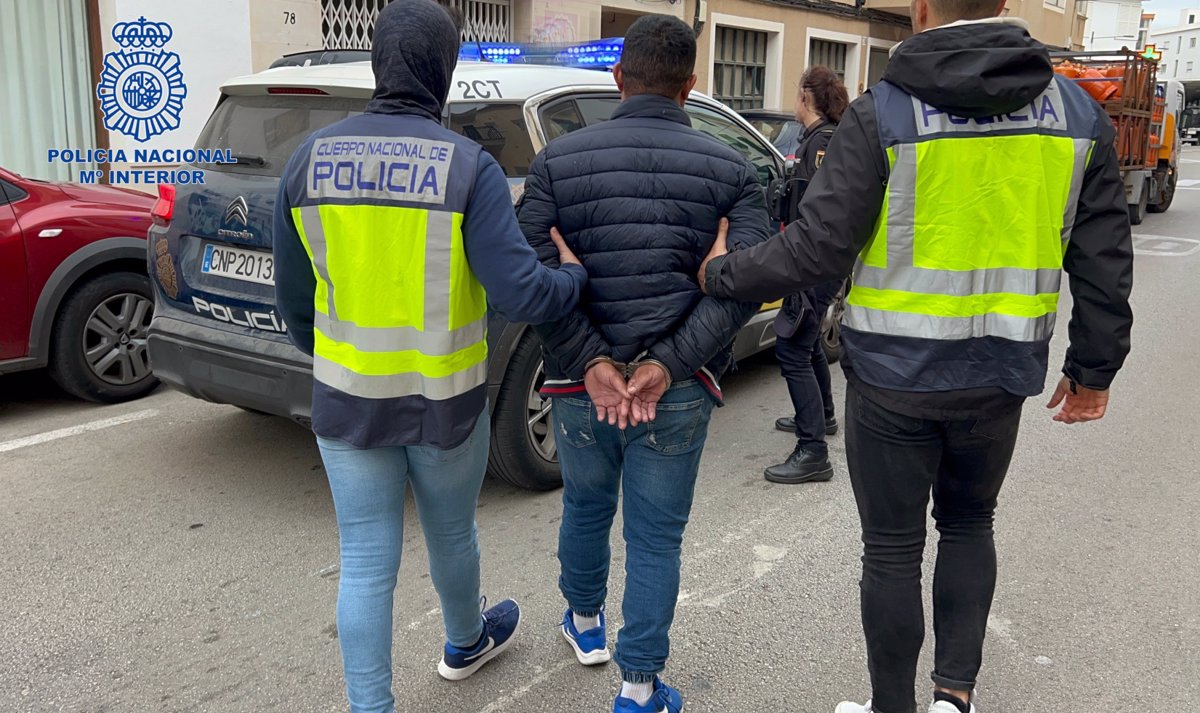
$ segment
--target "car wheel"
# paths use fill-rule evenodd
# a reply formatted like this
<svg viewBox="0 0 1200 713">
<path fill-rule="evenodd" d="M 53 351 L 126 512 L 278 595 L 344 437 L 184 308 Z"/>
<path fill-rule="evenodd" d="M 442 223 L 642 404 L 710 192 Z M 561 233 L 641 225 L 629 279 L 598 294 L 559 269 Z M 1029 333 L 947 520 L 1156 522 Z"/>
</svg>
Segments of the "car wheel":
<svg viewBox="0 0 1200 713">
<path fill-rule="evenodd" d="M 147 333 L 153 313 L 153 304 L 149 282 L 146 277 L 135 273 L 121 272 L 99 276 L 77 287 L 63 303 L 52 336 L 50 373 L 59 386 L 72 395 L 95 402 L 115 403 L 138 398 L 152 391 L 158 384 L 151 371 L 147 346 Z"/>
<path fill-rule="evenodd" d="M 551 414 L 551 401 L 538 394 L 545 378 L 540 342 L 531 331 L 521 337 L 513 353 L 495 405 L 488 471 L 495 477 L 517 487 L 545 492 L 562 486 Z"/>
<path fill-rule="evenodd" d="M 826 312 L 822 322 L 820 336 L 822 347 L 829 363 L 836 363 L 842 358 L 844 351 L 840 331 L 841 321 L 845 308 L 845 302 L 848 283 L 843 283 L 842 289 L 838 292 L 837 296 Z"/>
</svg>

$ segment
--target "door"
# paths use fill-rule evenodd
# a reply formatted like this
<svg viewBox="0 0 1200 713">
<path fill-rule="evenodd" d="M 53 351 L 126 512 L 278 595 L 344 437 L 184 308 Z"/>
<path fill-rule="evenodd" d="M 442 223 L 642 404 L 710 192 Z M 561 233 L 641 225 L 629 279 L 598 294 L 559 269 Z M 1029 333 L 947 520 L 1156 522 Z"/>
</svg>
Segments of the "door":
<svg viewBox="0 0 1200 713">
<path fill-rule="evenodd" d="M 27 195 L 13 184 L 0 179 L 0 361 L 26 356 L 28 345 L 29 323 L 29 310 L 25 244 L 22 232 L 17 222 L 12 203 Z"/>
</svg>

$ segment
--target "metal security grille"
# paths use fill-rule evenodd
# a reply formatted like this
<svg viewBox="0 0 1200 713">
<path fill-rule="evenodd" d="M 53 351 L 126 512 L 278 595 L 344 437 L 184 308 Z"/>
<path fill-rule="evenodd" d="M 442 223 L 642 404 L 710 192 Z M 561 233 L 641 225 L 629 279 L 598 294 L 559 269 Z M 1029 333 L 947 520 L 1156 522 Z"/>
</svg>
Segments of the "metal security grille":
<svg viewBox="0 0 1200 713">
<path fill-rule="evenodd" d="M 736 110 L 764 107 L 767 69 L 766 65 L 768 34 L 765 32 L 718 26 L 716 30 L 715 47 L 716 51 L 713 63 L 713 82 L 715 98 Z"/>
<path fill-rule="evenodd" d="M 848 45 L 844 43 L 814 39 L 810 43 L 809 66 L 826 66 L 833 70 L 841 80 L 845 81 L 846 64 Z"/>
<path fill-rule="evenodd" d="M 510 0 L 452 0 L 451 4 L 456 7 L 463 13 L 464 19 L 463 40 L 473 42 L 508 42 L 511 38 L 511 21 Z"/>
<path fill-rule="evenodd" d="M 375 20 L 379 12 L 391 0 L 322 0 L 323 20 L 323 37 L 326 48 L 349 49 L 369 49 Z M 464 17 L 463 40 L 483 42 L 508 42 L 511 36 L 510 17 L 510 0 L 450 0 L 449 4 L 460 10 Z"/>
</svg>

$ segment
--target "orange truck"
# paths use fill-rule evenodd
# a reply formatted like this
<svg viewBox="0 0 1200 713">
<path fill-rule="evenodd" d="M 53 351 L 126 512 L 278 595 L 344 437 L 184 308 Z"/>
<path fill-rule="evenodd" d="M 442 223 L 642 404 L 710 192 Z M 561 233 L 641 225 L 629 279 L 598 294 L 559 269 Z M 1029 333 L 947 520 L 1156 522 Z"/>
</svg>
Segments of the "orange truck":
<svg viewBox="0 0 1200 713">
<path fill-rule="evenodd" d="M 1152 45 L 1139 52 L 1125 48 L 1115 51 L 1053 54 L 1056 72 L 1076 82 L 1104 108 L 1117 130 L 1116 151 L 1125 186 L 1131 224 L 1140 225 L 1147 211 L 1160 214 L 1168 209 L 1174 197 L 1181 140 L 1179 120 L 1184 107 L 1184 87 L 1179 81 L 1157 81 L 1158 60 Z"/>
</svg>

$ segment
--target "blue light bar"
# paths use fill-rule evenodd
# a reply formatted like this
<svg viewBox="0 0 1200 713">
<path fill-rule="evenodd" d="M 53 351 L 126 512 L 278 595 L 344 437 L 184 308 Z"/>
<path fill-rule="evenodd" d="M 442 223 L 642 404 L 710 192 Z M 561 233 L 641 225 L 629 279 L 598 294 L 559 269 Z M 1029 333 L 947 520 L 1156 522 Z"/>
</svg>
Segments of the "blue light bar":
<svg viewBox="0 0 1200 713">
<path fill-rule="evenodd" d="M 465 43 L 460 47 L 459 61 L 481 61 L 506 64 L 524 62 L 522 58 L 525 52 L 525 48 L 519 44 L 509 43 Z"/>
<path fill-rule="evenodd" d="M 460 47 L 459 61 L 476 61 L 503 64 L 528 64 L 551 65 L 596 69 L 609 69 L 620 60 L 624 38 L 618 37 L 597 40 L 573 45 L 538 45 L 514 43 L 465 43 Z"/>
</svg>

